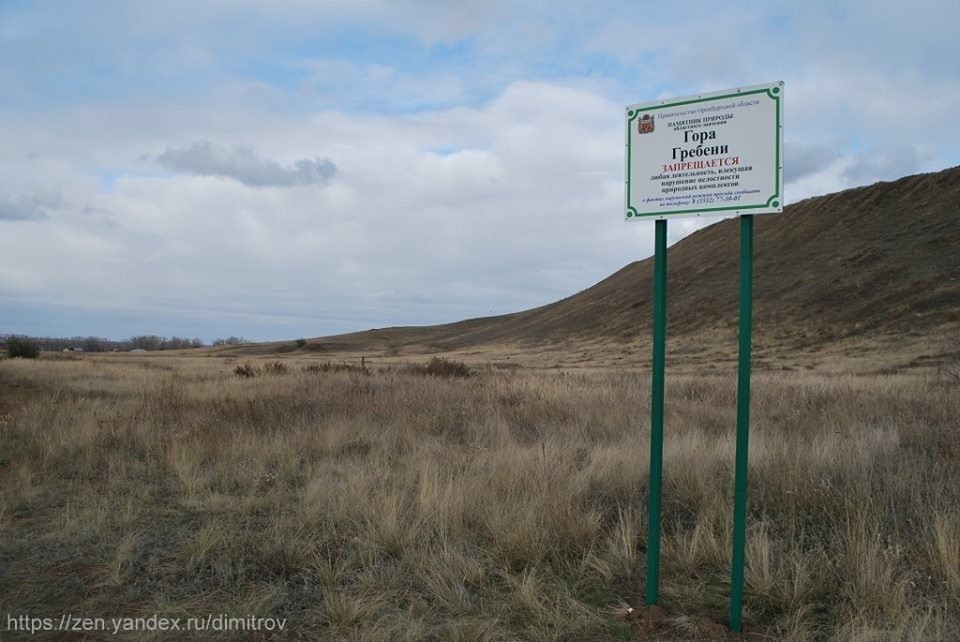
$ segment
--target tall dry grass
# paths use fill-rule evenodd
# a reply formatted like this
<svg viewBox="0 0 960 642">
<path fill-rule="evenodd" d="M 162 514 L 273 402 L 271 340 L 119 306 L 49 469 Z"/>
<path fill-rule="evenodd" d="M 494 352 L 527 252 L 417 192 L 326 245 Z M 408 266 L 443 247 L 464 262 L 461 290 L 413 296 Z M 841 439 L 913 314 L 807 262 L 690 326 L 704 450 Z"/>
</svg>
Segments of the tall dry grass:
<svg viewBox="0 0 960 642">
<path fill-rule="evenodd" d="M 113 616 L 162 614 L 182 617 L 211 613 L 287 617 L 291 627 L 281 639 L 592 640 L 629 639 L 636 634 L 618 615 L 625 606 L 643 603 L 649 379 L 627 372 L 479 372 L 468 378 L 423 377 L 408 369 L 372 373 L 342 368 L 311 368 L 293 358 L 245 379 L 233 373 L 238 363 L 211 359 L 85 357 L 80 359 L 0 362 L 0 404 L 17 387 L 0 430 L 0 613 L 9 614 Z M 754 634 L 793 640 L 956 640 L 960 626 L 960 397 L 956 386 L 908 376 L 834 377 L 790 373 L 755 376 L 745 619 Z M 701 618 L 724 619 L 728 590 L 735 389 L 728 376 L 670 376 L 664 470 L 663 602 L 670 615 L 669 638 L 702 639 Z"/>
</svg>

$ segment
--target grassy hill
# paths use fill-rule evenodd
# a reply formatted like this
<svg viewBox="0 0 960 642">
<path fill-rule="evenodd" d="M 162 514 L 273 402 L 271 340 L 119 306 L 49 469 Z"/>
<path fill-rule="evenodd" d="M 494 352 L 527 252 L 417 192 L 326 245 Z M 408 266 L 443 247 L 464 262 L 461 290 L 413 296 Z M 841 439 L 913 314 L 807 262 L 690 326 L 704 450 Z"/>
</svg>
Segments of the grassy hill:
<svg viewBox="0 0 960 642">
<path fill-rule="evenodd" d="M 755 244 L 755 341 L 758 366 L 824 368 L 840 359 L 856 369 L 877 370 L 942 364 L 960 356 L 954 337 L 960 335 L 960 264 L 955 253 L 960 234 L 960 167 L 937 173 L 918 175 L 805 200 L 787 207 L 782 215 L 757 217 Z M 651 325 L 653 259 L 633 262 L 591 288 L 554 303 L 518 313 L 435 326 L 388 328 L 312 340 L 306 350 L 330 356 L 366 354 L 380 358 L 445 352 L 465 358 L 522 360 L 541 365 L 639 364 L 648 358 Z M 669 248 L 668 338 L 671 357 L 686 366 L 703 367 L 721 366 L 734 358 L 737 316 L 739 226 L 728 218 L 693 234 Z M 248 354 L 276 352 L 280 344 L 233 349 Z"/>
</svg>

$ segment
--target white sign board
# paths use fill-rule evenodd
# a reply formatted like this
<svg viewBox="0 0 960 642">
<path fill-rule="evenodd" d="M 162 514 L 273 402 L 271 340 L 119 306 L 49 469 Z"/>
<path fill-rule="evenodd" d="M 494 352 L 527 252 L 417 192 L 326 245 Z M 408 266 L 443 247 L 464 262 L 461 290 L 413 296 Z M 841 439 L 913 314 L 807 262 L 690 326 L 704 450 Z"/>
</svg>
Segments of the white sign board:
<svg viewBox="0 0 960 642">
<path fill-rule="evenodd" d="M 783 208 L 782 146 L 783 116 L 783 82 L 779 82 L 629 106 L 626 110 L 626 220 L 660 219 L 711 214 L 755 214 L 781 212 Z"/>
</svg>

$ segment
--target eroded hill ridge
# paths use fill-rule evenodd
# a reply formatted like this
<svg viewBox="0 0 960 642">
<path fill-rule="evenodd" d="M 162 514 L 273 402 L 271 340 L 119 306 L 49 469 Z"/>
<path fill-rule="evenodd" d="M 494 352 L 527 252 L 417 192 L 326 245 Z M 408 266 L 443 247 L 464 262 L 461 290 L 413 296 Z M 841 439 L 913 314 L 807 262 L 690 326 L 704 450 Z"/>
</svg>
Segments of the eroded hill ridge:
<svg viewBox="0 0 960 642">
<path fill-rule="evenodd" d="M 782 215 L 758 216 L 755 235 L 754 332 L 758 359 L 801 364 L 807 359 L 816 364 L 842 355 L 863 359 L 873 354 L 888 366 L 948 361 L 960 347 L 950 343 L 960 332 L 960 167 L 802 200 L 787 207 Z M 408 355 L 428 353 L 530 355 L 562 364 L 644 357 L 650 334 L 653 260 L 649 258 L 628 265 L 592 287 L 552 304 L 516 313 L 435 326 L 386 328 L 312 340 L 307 348 L 315 352 Z M 739 227 L 734 219 L 722 220 L 679 241 L 669 249 L 668 336 L 674 356 L 687 356 L 691 365 L 713 363 L 733 354 L 737 317 Z M 255 351 L 271 350 L 266 344 Z"/>
</svg>

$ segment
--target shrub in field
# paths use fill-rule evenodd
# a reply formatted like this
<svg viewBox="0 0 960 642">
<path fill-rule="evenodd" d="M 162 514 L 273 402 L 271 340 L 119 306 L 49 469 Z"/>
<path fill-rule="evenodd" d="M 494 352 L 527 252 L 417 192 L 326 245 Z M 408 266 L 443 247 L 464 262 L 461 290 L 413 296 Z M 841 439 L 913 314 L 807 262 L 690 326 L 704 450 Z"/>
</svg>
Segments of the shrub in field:
<svg viewBox="0 0 960 642">
<path fill-rule="evenodd" d="M 297 348 L 301 348 L 306 347 L 307 343 L 306 339 L 300 338 L 301 339 L 297 339 L 295 343 Z"/>
<path fill-rule="evenodd" d="M 364 372 L 363 368 L 350 364 L 344 363 L 322 362 L 324 363 L 309 364 L 302 369 L 306 373 L 311 373 L 315 374 L 319 373 L 338 372 Z"/>
<path fill-rule="evenodd" d="M 33 359 L 38 357 L 40 352 L 40 348 L 37 344 L 25 337 L 19 337 L 11 336 L 7 341 L 7 350 L 9 357 L 14 358 L 18 357 L 28 359 Z"/>
<path fill-rule="evenodd" d="M 433 357 L 427 364 L 419 364 L 411 367 L 411 372 L 418 375 L 448 378 L 466 378 L 472 376 L 473 372 L 467 365 L 462 362 L 439 357 Z"/>
<path fill-rule="evenodd" d="M 238 376 L 244 378 L 252 378 L 258 375 L 259 371 L 252 364 L 246 363 L 242 365 L 238 365 L 233 372 Z"/>
<path fill-rule="evenodd" d="M 289 373 L 289 369 L 287 365 L 279 361 L 271 362 L 264 365 L 263 370 L 264 374 L 273 375 L 284 375 Z"/>
</svg>

